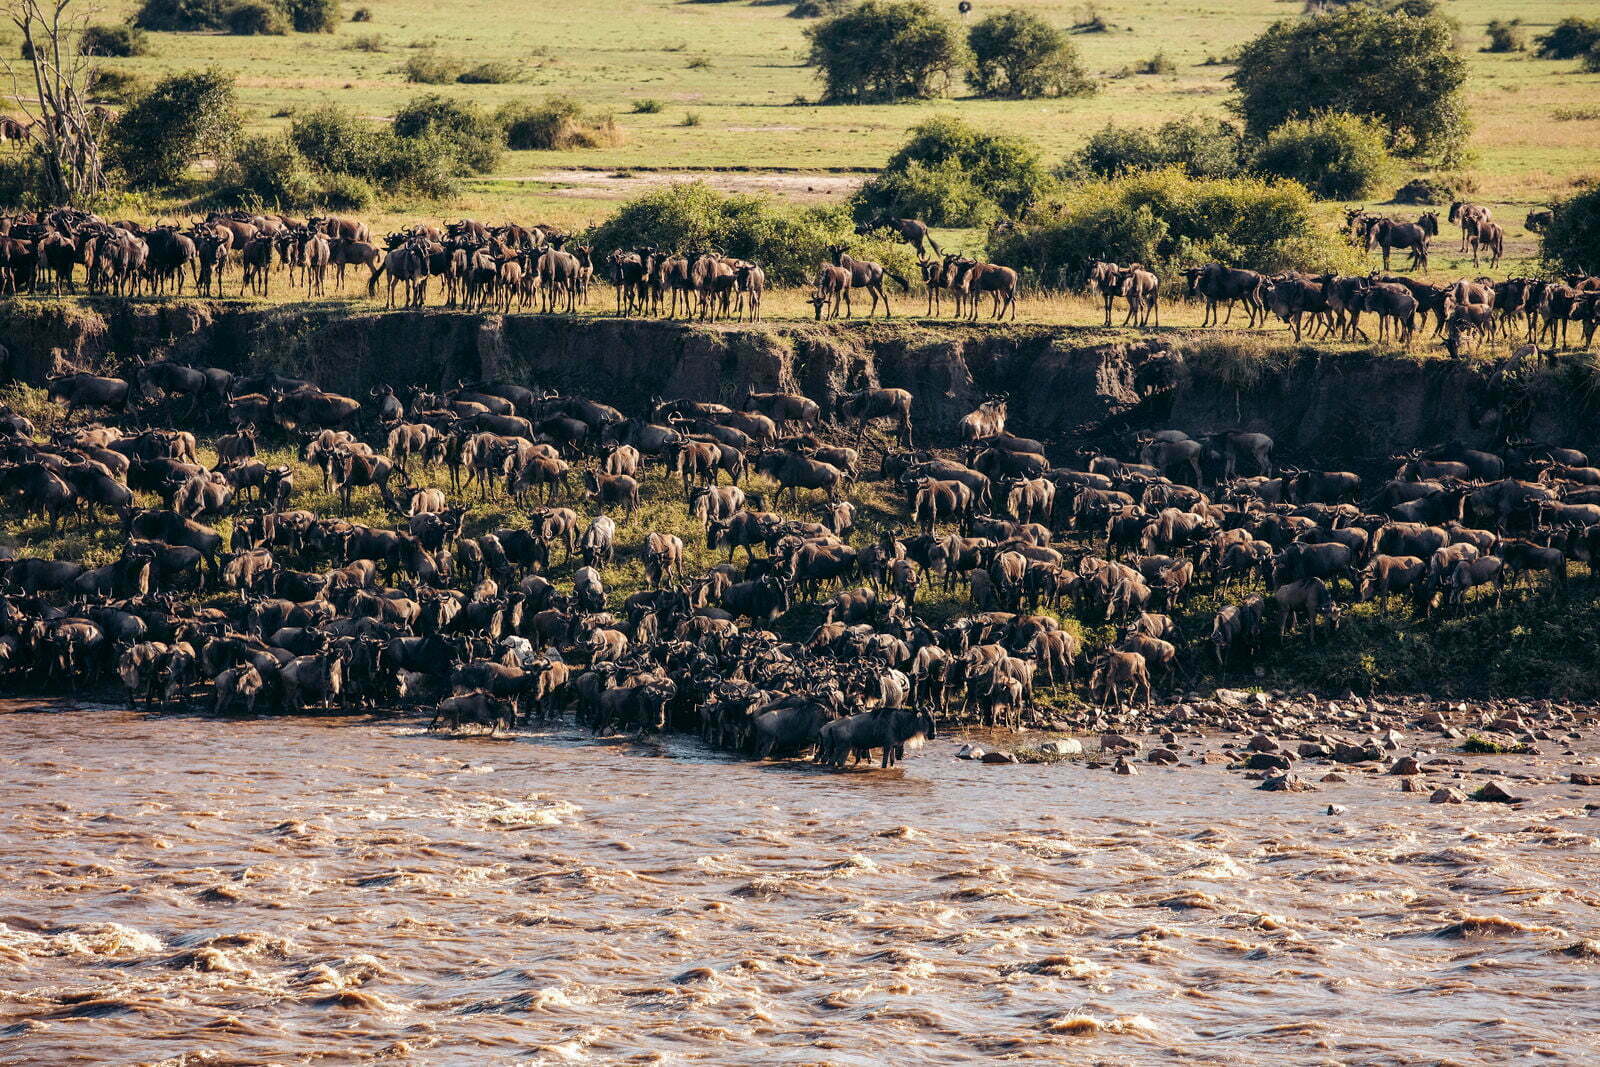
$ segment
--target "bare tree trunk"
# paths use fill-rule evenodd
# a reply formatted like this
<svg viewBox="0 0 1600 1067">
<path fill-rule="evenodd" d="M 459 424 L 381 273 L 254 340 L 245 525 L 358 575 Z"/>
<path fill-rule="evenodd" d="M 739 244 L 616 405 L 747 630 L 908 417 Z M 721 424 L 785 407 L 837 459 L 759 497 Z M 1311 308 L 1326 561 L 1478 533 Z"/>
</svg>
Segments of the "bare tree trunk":
<svg viewBox="0 0 1600 1067">
<path fill-rule="evenodd" d="M 78 47 L 89 16 L 71 11 L 75 0 L 7 0 L 6 14 L 22 33 L 24 61 L 30 64 L 34 94 L 32 107 L 21 88 L 25 75 L 16 61 L 0 55 L 0 60 L 11 79 L 16 103 L 27 116 L 36 139 L 35 148 L 44 169 L 44 194 L 55 205 L 78 205 L 106 190 L 94 111 L 87 108 L 85 98 L 91 60 Z"/>
</svg>

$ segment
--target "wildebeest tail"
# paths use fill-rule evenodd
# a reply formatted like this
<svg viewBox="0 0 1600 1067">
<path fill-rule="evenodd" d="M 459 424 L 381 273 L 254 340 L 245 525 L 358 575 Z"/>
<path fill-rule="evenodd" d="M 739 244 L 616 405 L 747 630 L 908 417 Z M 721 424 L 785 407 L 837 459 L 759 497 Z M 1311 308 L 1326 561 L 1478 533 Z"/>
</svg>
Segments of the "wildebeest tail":
<svg viewBox="0 0 1600 1067">
<path fill-rule="evenodd" d="M 887 276 L 897 283 L 901 287 L 903 292 L 909 292 L 910 286 L 907 280 L 901 275 L 892 271 L 886 271 Z"/>
<path fill-rule="evenodd" d="M 381 262 L 374 270 L 369 280 L 368 293 L 369 299 L 375 296 L 379 278 L 385 270 L 386 264 Z"/>
</svg>

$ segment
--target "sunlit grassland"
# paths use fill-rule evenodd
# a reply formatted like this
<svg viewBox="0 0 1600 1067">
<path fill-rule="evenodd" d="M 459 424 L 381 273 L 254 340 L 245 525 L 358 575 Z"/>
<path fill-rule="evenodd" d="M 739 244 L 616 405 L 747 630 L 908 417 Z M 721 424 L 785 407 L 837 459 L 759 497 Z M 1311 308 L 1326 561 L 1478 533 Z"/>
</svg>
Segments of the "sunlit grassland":
<svg viewBox="0 0 1600 1067">
<path fill-rule="evenodd" d="M 1262 0 L 1183 6 L 1152 0 L 1017 0 L 1017 4 L 1068 28 L 1095 12 L 1111 27 L 1105 32 L 1075 34 L 1074 41 L 1103 88 L 1094 96 L 1057 101 L 990 101 L 961 97 L 892 105 L 818 106 L 819 84 L 805 62 L 807 21 L 787 18 L 788 4 L 663 0 L 575 0 L 554 6 L 479 0 L 443 5 L 411 0 L 375 0 L 370 23 L 342 23 L 335 34 L 244 37 L 207 34 L 155 34 L 153 55 L 105 63 L 154 78 L 179 70 L 214 65 L 236 73 L 255 129 L 282 128 L 293 111 L 331 99 L 372 118 L 384 118 L 415 93 L 435 91 L 494 107 L 509 100 L 570 93 L 593 111 L 617 114 L 628 140 L 609 150 L 507 153 L 496 176 L 470 182 L 457 210 L 580 226 L 632 193 L 628 180 L 582 189 L 548 176 L 571 168 L 680 170 L 794 168 L 810 172 L 878 167 L 914 124 L 938 113 L 956 113 L 986 129 L 1029 136 L 1055 161 L 1105 123 L 1150 123 L 1192 114 L 1222 114 L 1229 94 L 1225 58 L 1274 19 L 1295 16 L 1300 5 Z M 1575 64 L 1480 52 L 1485 22 L 1509 13 L 1491 0 L 1455 0 L 1445 8 L 1462 25 L 1461 42 L 1473 76 L 1469 86 L 1480 199 L 1510 207 L 1539 203 L 1567 190 L 1573 179 L 1600 171 L 1600 121 L 1554 121 L 1554 112 L 1595 98 L 1600 76 L 1579 73 Z M 406 58 L 424 47 L 472 63 L 499 61 L 515 64 L 520 80 L 509 85 L 408 85 L 401 71 Z M 1558 0 L 1529 0 L 1514 6 L 1530 37 L 1581 6 Z M 1158 52 L 1177 64 L 1170 76 L 1129 73 Z M 439 208 L 398 204 L 376 213 L 381 222 Z M 135 10 L 133 0 L 113 0 L 99 17 L 112 21 Z M 839 195 L 794 186 L 780 195 L 817 200 Z M 636 100 L 660 101 L 657 113 L 633 114 Z M 682 125 L 692 109 L 700 124 Z"/>
</svg>

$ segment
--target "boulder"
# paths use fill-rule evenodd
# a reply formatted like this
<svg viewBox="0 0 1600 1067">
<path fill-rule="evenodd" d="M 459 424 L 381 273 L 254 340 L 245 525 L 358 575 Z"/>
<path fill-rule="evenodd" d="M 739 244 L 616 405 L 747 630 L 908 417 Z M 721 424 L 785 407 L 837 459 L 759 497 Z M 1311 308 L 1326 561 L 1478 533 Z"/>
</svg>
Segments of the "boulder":
<svg viewBox="0 0 1600 1067">
<path fill-rule="evenodd" d="M 1391 775 L 1411 776 L 1421 774 L 1421 767 L 1419 761 L 1414 757 L 1407 756 L 1395 761 L 1390 770 Z"/>
<path fill-rule="evenodd" d="M 1255 734 L 1247 744 L 1246 749 L 1253 752 L 1273 752 L 1278 751 L 1279 747 L 1274 741 L 1262 734 Z"/>
<path fill-rule="evenodd" d="M 1489 781 L 1471 795 L 1471 799 L 1482 802 L 1501 803 L 1521 803 L 1525 798 L 1515 796 L 1506 790 L 1498 782 Z"/>
<path fill-rule="evenodd" d="M 1257 789 L 1265 791 L 1276 791 L 1299 792 L 1314 791 L 1315 787 L 1305 782 L 1296 776 L 1287 773 L 1280 775 L 1267 777 Z"/>
<path fill-rule="evenodd" d="M 1246 760 L 1246 768 L 1253 770 L 1277 770 L 1286 771 L 1290 769 L 1292 762 L 1288 756 L 1276 753 L 1258 752 L 1253 754 Z"/>
<path fill-rule="evenodd" d="M 1082 743 L 1074 738 L 1063 738 L 1045 742 L 1039 746 L 1039 751 L 1047 755 L 1066 756 L 1080 755 L 1085 752 Z"/>
<path fill-rule="evenodd" d="M 956 754 L 956 758 L 966 760 L 981 760 L 987 752 L 979 746 L 971 744 L 965 744 L 960 748 Z"/>
<path fill-rule="evenodd" d="M 1160 765 L 1176 765 L 1180 760 L 1176 753 L 1166 748 L 1156 748 L 1148 754 L 1147 759 L 1149 763 Z"/>
<path fill-rule="evenodd" d="M 989 764 L 1013 764 L 1018 762 L 1017 756 L 1009 752 L 999 751 L 987 751 L 980 757 L 982 763 Z"/>
<path fill-rule="evenodd" d="M 1430 797 L 1430 802 L 1434 804 L 1456 804 L 1465 803 L 1466 795 L 1456 788 L 1447 786 L 1436 790 Z"/>
</svg>

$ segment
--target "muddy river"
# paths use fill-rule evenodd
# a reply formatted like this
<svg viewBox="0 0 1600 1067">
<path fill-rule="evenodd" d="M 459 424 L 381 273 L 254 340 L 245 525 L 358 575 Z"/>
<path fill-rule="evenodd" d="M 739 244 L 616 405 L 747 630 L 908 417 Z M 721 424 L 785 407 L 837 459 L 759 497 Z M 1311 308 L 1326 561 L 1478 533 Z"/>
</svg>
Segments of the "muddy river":
<svg viewBox="0 0 1600 1067">
<path fill-rule="evenodd" d="M 984 1062 L 1593 1062 L 1600 1054 L 1600 856 L 1581 791 L 1546 789 L 1521 811 L 1490 804 L 1440 805 L 1369 782 L 1324 785 L 1317 793 L 1264 793 L 1219 767 L 1147 768 L 1128 778 L 1074 764 L 993 767 L 954 760 L 955 741 L 941 738 L 896 771 L 836 774 L 724 760 L 687 741 L 598 743 L 570 731 L 500 740 L 426 737 L 413 722 L 148 718 L 116 709 L 50 710 L 12 704 L 1 708 L 0 1063 L 271 1063 L 275 1062 L 932 1064 Z"/>
</svg>

